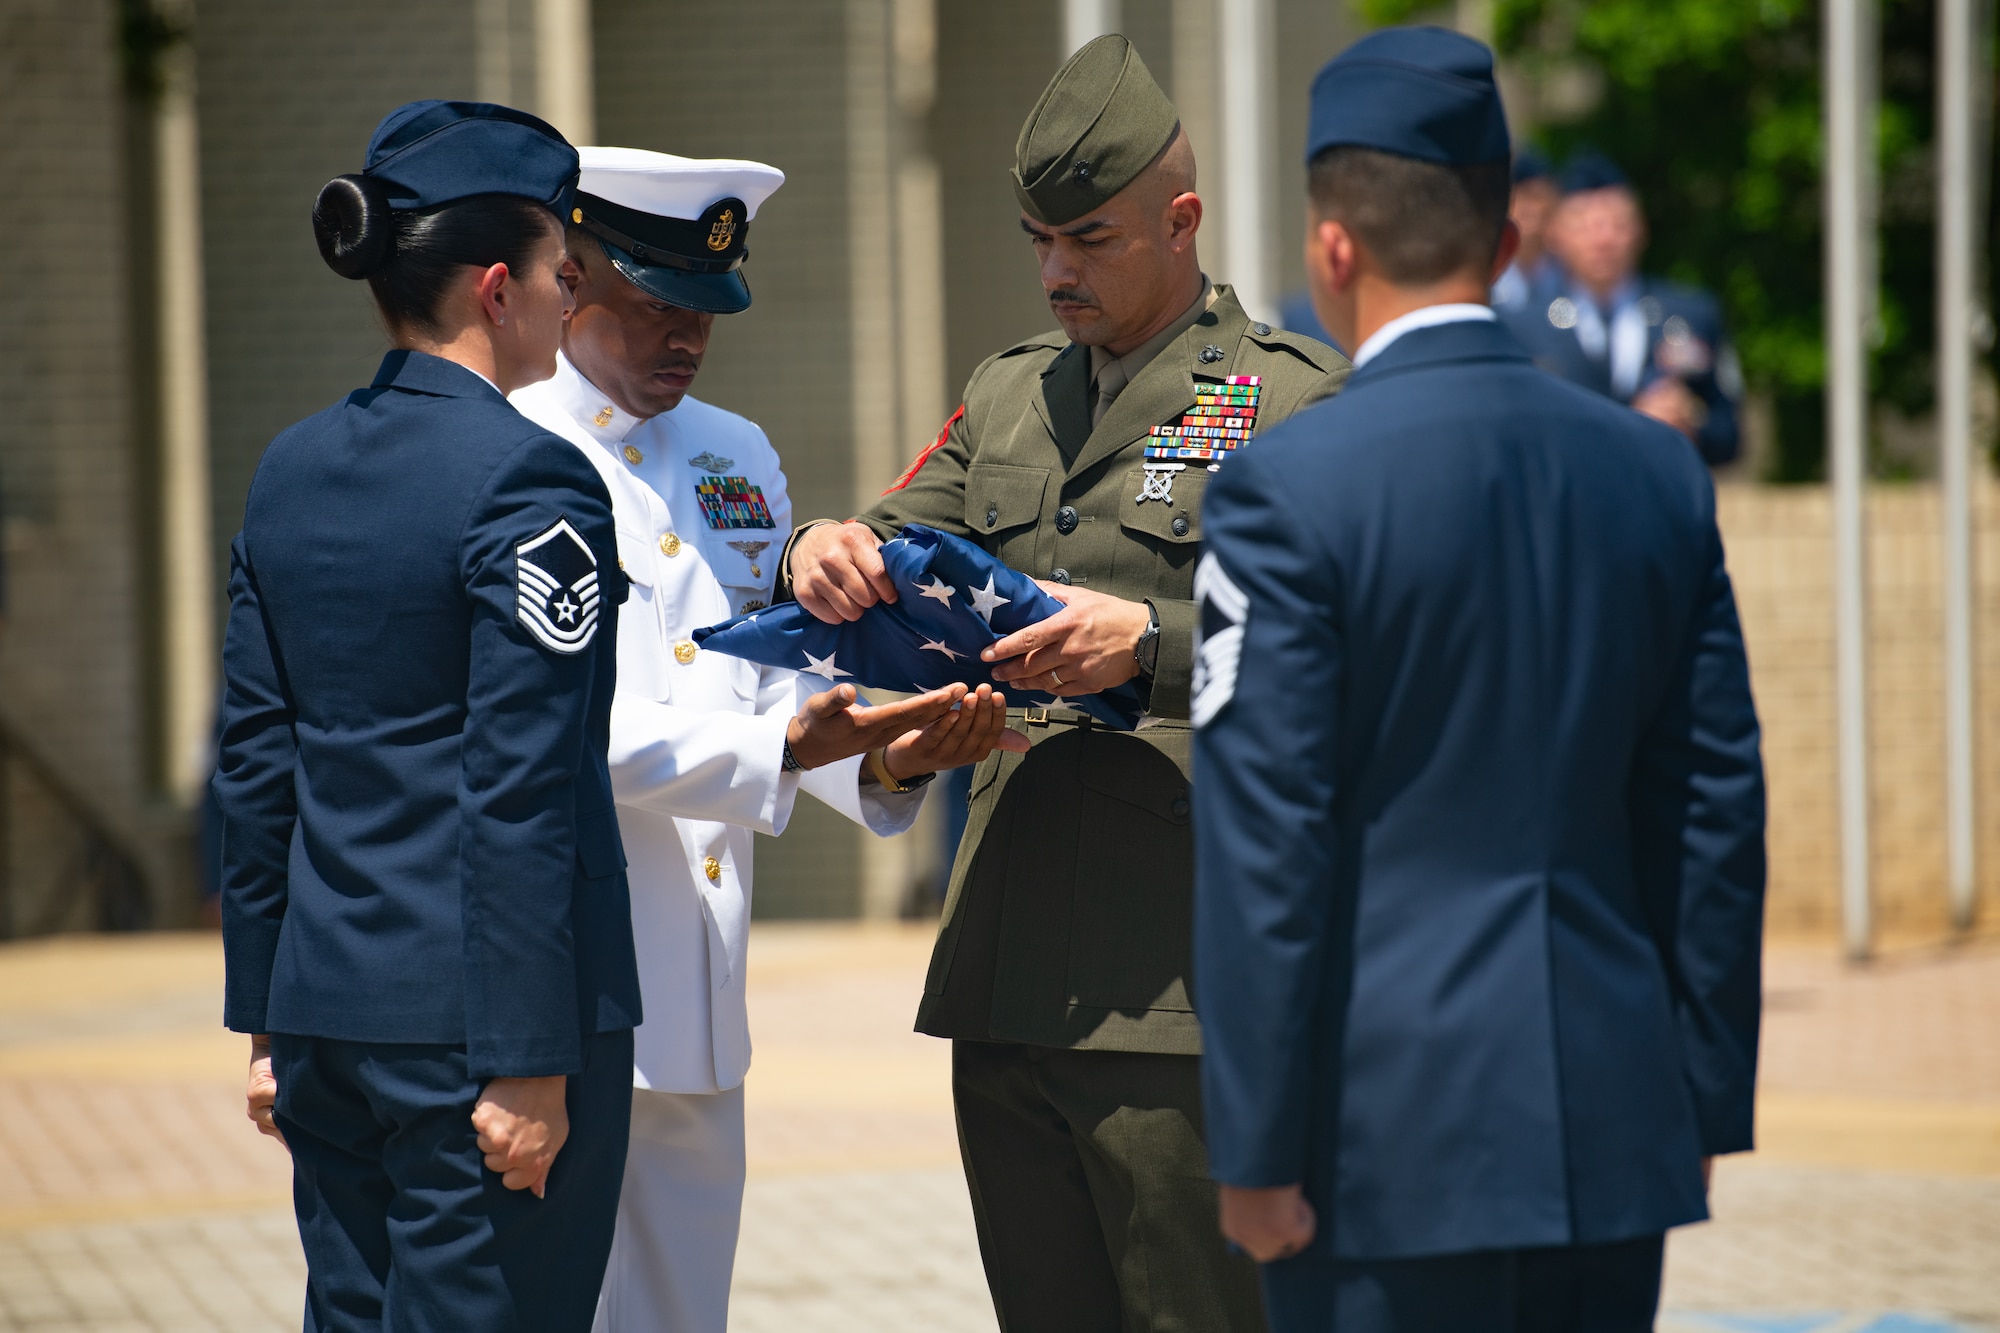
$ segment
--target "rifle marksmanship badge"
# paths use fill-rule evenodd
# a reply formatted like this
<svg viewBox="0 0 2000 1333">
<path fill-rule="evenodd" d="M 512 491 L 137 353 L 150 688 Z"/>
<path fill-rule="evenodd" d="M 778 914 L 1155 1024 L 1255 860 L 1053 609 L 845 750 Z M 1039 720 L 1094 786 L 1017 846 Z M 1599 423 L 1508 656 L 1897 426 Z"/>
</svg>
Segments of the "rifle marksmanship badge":
<svg viewBox="0 0 2000 1333">
<path fill-rule="evenodd" d="M 1205 464 L 1210 472 L 1218 470 L 1221 461 L 1253 438 L 1261 386 L 1260 376 L 1232 376 L 1222 382 L 1196 381 L 1196 400 L 1177 423 L 1153 426 L 1145 453 L 1145 482 L 1137 503 L 1157 500 L 1171 504 L 1174 477 L 1190 464 Z"/>
<path fill-rule="evenodd" d="M 741 476 L 709 476 L 701 477 L 697 487 L 697 498 L 707 525 L 712 529 L 775 529 L 775 522 L 761 489 Z"/>
<path fill-rule="evenodd" d="M 599 600 L 598 571 L 594 553 L 564 517 L 534 537 L 516 546 L 517 616 L 533 637 L 550 650 L 565 654 L 576 654 L 592 642 L 598 620 Z"/>
</svg>

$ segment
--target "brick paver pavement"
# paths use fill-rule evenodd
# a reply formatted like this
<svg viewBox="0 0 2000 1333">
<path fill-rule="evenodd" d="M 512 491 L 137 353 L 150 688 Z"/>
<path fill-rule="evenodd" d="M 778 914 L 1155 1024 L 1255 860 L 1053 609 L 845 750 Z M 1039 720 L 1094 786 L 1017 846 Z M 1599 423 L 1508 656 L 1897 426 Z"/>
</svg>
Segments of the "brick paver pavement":
<svg viewBox="0 0 2000 1333">
<path fill-rule="evenodd" d="M 2000 1328 L 2000 946 L 1904 951 L 1864 970 L 1845 968 L 1819 947 L 1775 947 L 1769 963 L 1762 1152 L 1720 1166 L 1713 1223 L 1676 1233 L 1668 1260 L 1666 1333 L 1925 1333 Z M 303 1267 L 285 1198 L 285 1158 L 240 1118 L 241 1040 L 215 1032 L 221 961 L 212 936 L 69 940 L 0 947 L 0 1330 L 279 1330 L 298 1327 Z M 993 1326 L 954 1150 L 945 1045 L 908 1032 L 929 936 L 918 929 L 784 926 L 756 930 L 750 977 L 758 1060 L 748 1088 L 751 1170 L 732 1324 L 735 1333 L 991 1333 Z"/>
</svg>

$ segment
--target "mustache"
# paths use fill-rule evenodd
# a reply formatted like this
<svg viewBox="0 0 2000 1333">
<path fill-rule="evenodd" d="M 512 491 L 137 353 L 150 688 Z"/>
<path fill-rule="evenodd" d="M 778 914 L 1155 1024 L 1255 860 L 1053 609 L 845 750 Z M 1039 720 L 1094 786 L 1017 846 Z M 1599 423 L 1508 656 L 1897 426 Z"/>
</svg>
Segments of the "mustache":
<svg viewBox="0 0 2000 1333">
<path fill-rule="evenodd" d="M 699 370 L 699 360 L 682 360 L 654 366 L 652 374 L 693 375 Z"/>
<path fill-rule="evenodd" d="M 1090 294 L 1074 287 L 1065 287 L 1056 289 L 1047 293 L 1047 299 L 1050 304 L 1070 304 L 1094 307 L 1098 304 Z"/>
</svg>

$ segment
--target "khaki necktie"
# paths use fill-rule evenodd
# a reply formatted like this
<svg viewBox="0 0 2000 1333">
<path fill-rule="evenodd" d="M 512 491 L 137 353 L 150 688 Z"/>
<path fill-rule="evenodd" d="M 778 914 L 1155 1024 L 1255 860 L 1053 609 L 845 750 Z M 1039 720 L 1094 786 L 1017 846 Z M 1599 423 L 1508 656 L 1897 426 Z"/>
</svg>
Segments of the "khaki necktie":
<svg viewBox="0 0 2000 1333">
<path fill-rule="evenodd" d="M 1099 371 L 1094 380 L 1096 396 L 1092 414 L 1093 429 L 1100 423 L 1115 399 L 1126 385 L 1127 377 L 1123 364 L 1117 359 L 1106 363 Z"/>
</svg>

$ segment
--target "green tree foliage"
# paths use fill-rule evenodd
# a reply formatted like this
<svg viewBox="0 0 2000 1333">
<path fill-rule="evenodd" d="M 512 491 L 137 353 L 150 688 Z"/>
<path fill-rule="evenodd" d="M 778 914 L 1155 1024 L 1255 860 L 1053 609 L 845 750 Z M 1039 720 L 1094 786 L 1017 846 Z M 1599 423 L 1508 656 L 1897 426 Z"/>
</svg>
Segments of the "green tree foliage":
<svg viewBox="0 0 2000 1333">
<path fill-rule="evenodd" d="M 1535 140 L 1555 161 L 1587 143 L 1619 160 L 1637 185 L 1652 225 L 1648 269 L 1719 293 L 1734 331 L 1750 386 L 1773 399 L 1777 430 L 1774 480 L 1808 480 L 1824 475 L 1821 60 L 1820 7 L 1809 0 L 1494 0 L 1495 45 L 1531 93 L 1595 81 L 1600 96 L 1538 99 Z M 1880 0 L 1881 97 L 1877 136 L 1880 195 L 1880 282 L 1872 387 L 1877 402 L 1908 414 L 1929 410 L 1934 393 L 1934 0 Z M 1414 0 L 1357 0 L 1364 18 L 1375 23 L 1407 22 L 1429 7 Z M 2000 247 L 2000 215 L 1988 193 L 1985 253 Z M 1995 120 L 1989 85 L 1985 123 Z M 1988 273 L 1988 309 L 1998 296 Z"/>
</svg>

